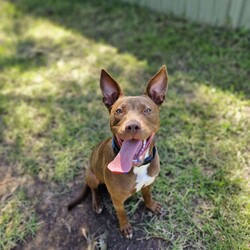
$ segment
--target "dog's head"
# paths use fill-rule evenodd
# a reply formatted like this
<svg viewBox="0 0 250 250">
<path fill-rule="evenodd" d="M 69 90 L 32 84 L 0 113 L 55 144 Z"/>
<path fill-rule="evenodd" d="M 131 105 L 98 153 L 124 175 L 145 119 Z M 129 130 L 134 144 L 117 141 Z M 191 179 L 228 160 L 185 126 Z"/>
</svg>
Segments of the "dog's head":
<svg viewBox="0 0 250 250">
<path fill-rule="evenodd" d="M 131 148 L 134 148 L 134 156 L 135 160 L 143 158 L 152 141 L 155 134 L 159 128 L 159 107 L 164 101 L 168 85 L 168 76 L 165 64 L 149 81 L 142 96 L 124 96 L 122 91 L 118 83 L 104 70 L 101 71 L 100 86 L 102 91 L 104 104 L 108 108 L 110 115 L 110 125 L 113 135 L 120 147 L 129 148 L 128 152 L 132 154 Z"/>
</svg>

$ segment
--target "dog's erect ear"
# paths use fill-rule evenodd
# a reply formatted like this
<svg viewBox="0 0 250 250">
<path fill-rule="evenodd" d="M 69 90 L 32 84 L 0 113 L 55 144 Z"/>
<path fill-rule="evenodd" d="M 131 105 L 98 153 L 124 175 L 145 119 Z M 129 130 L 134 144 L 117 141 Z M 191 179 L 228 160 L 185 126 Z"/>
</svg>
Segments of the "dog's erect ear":
<svg viewBox="0 0 250 250">
<path fill-rule="evenodd" d="M 103 102 L 110 111 L 111 107 L 119 97 L 119 96 L 123 95 L 123 94 L 118 83 L 103 69 L 102 68 L 100 79 L 100 87 L 102 91 L 103 97 Z"/>
<path fill-rule="evenodd" d="M 144 94 L 149 96 L 156 104 L 160 106 L 163 102 L 164 101 L 168 86 L 168 76 L 167 69 L 165 65 L 163 65 L 160 69 L 149 81 L 146 87 Z"/>
</svg>

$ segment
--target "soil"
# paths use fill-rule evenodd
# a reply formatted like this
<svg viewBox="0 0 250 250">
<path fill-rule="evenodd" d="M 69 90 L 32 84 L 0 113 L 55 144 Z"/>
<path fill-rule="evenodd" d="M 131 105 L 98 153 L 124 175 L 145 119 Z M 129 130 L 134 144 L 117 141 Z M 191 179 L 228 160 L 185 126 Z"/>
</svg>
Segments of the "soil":
<svg viewBox="0 0 250 250">
<path fill-rule="evenodd" d="M 118 223 L 109 195 L 105 187 L 101 187 L 101 192 L 104 199 L 104 211 L 99 215 L 95 214 L 91 208 L 91 193 L 84 201 L 69 212 L 66 209 L 67 204 L 80 193 L 82 185 L 83 176 L 78 176 L 76 180 L 68 185 L 67 190 L 65 188 L 52 187 L 38 181 L 36 185 L 29 189 L 28 194 L 32 196 L 36 195 L 40 200 L 36 208 L 36 214 L 38 215 L 40 224 L 37 234 L 32 238 L 30 237 L 23 242 L 18 244 L 14 250 L 22 250 L 20 249 L 31 250 L 35 249 L 44 250 L 71 250 L 89 249 L 87 250 L 98 249 L 102 250 L 109 249 L 129 249 L 134 250 L 145 249 L 167 249 L 166 242 L 161 239 L 151 237 L 151 238 L 146 237 L 143 223 L 150 222 L 150 215 L 141 201 L 134 214 L 129 215 L 133 230 L 133 240 L 123 238 L 119 232 Z"/>
</svg>

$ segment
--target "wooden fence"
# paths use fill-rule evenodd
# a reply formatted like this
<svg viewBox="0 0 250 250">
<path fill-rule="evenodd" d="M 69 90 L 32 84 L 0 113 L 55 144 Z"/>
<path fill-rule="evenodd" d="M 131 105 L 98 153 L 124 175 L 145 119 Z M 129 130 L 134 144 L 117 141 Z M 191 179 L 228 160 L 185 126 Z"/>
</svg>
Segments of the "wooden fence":
<svg viewBox="0 0 250 250">
<path fill-rule="evenodd" d="M 214 26 L 236 28 L 243 28 L 250 29 L 250 0 L 122 0 L 122 1 L 140 5 L 145 6 L 153 10 L 168 14 L 172 14 L 178 17 L 184 18 L 192 21 L 202 23 L 209 24 Z"/>
</svg>

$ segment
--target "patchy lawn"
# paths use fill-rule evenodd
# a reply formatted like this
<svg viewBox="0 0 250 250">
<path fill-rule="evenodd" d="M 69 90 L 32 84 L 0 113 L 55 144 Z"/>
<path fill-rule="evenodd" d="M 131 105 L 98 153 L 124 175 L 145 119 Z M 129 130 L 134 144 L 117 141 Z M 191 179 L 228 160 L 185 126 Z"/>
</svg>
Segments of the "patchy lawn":
<svg viewBox="0 0 250 250">
<path fill-rule="evenodd" d="M 249 31 L 231 31 L 192 24 L 138 7 L 113 1 L 88 0 L 84 1 L 54 1 L 20 0 L 20 1 L 0 1 L 0 200 L 0 249 L 35 249 L 76 249 L 99 246 L 103 249 L 150 249 L 249 249 L 250 227 L 250 132 L 250 35 Z M 162 171 L 153 188 L 155 198 L 162 202 L 165 212 L 162 216 L 154 216 L 144 208 L 140 194 L 134 196 L 126 205 L 136 235 L 131 242 L 120 237 L 113 207 L 106 191 L 102 189 L 105 199 L 105 212 L 98 217 L 90 210 L 90 198 L 68 215 L 65 211 L 65 205 L 80 191 L 84 178 L 84 172 L 91 149 L 96 143 L 110 135 L 107 111 L 102 104 L 98 81 L 101 68 L 106 68 L 121 84 L 127 94 L 140 94 L 149 78 L 163 64 L 167 64 L 170 82 L 167 100 L 161 108 L 161 126 L 157 144 L 161 160 Z"/>
</svg>

